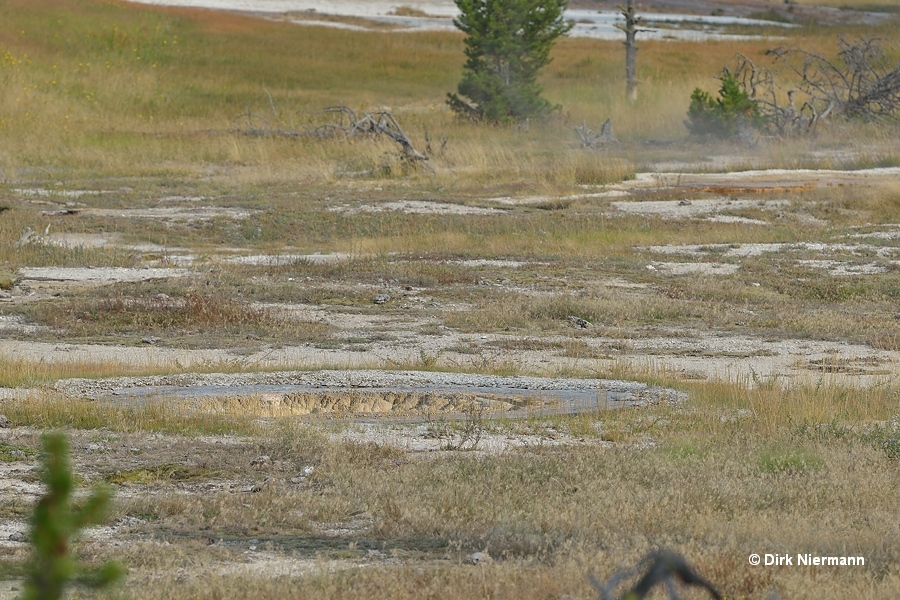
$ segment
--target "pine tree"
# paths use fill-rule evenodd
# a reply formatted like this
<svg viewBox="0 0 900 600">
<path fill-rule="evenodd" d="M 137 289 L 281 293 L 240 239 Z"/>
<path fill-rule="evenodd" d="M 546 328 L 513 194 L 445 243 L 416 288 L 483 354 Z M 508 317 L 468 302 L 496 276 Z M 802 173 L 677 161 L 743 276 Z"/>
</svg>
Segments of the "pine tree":
<svg viewBox="0 0 900 600">
<path fill-rule="evenodd" d="M 84 527 L 100 523 L 109 503 L 110 495 L 108 490 L 101 488 L 95 489 L 91 495 L 78 505 L 73 504 L 74 478 L 68 459 L 68 442 L 62 434 L 46 434 L 42 436 L 43 450 L 43 480 L 48 490 L 35 507 L 31 519 L 30 539 L 33 550 L 29 571 L 21 600 L 57 600 L 63 597 L 65 588 L 70 582 L 80 583 L 88 589 L 100 589 L 114 582 L 124 574 L 123 568 L 117 562 L 108 562 L 96 569 L 85 568 L 77 564 L 71 553 L 70 545 L 74 538 Z"/>
<path fill-rule="evenodd" d="M 453 23 L 467 35 L 465 42 L 467 59 L 457 94 L 448 94 L 448 104 L 457 115 L 498 123 L 545 116 L 556 108 L 541 96 L 541 89 L 536 80 L 538 70 L 550 62 L 549 53 L 556 39 L 569 31 L 573 26 L 562 19 L 567 5 L 567 0 L 454 0 L 461 14 Z"/>
<path fill-rule="evenodd" d="M 686 124 L 692 136 L 703 138 L 717 137 L 722 139 L 735 138 L 740 134 L 742 127 L 760 130 L 765 129 L 768 119 L 761 114 L 757 101 L 751 98 L 743 83 L 726 68 L 720 77 L 721 85 L 718 98 L 714 99 L 710 94 L 698 88 L 693 91 Z"/>
</svg>

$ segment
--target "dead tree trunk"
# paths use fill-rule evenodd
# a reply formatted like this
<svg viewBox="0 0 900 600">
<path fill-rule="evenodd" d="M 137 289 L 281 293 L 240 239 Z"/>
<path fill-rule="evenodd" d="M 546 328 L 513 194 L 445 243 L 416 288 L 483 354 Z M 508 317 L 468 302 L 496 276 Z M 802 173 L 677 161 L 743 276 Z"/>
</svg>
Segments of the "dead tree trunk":
<svg viewBox="0 0 900 600">
<path fill-rule="evenodd" d="M 637 30 L 637 25 L 639 18 L 635 16 L 634 0 L 628 0 L 626 6 L 620 6 L 620 9 L 625 19 L 625 26 L 615 25 L 624 31 L 626 35 L 625 48 L 626 46 L 626 95 L 629 101 L 636 101 L 637 97 L 636 64 L 636 54 L 638 49 L 635 43 L 635 39 Z"/>
<path fill-rule="evenodd" d="M 642 19 L 635 14 L 635 9 L 634 0 L 628 0 L 625 6 L 619 6 L 621 12 L 625 19 L 625 25 L 615 24 L 616 27 L 625 32 L 626 36 L 626 41 L 624 42 L 626 49 L 626 94 L 629 101 L 634 102 L 637 98 L 637 88 L 638 82 L 636 74 L 636 56 L 638 48 L 635 42 L 636 33 L 643 31 L 650 31 L 637 28 Z"/>
</svg>

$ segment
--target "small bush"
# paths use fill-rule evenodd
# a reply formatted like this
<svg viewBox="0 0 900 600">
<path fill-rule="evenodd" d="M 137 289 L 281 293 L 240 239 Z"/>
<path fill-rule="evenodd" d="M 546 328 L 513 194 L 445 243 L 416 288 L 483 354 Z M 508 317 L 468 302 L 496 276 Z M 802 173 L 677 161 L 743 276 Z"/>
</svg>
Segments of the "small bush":
<svg viewBox="0 0 900 600">
<path fill-rule="evenodd" d="M 882 449 L 890 460 L 900 460 L 900 436 L 894 436 L 883 439 L 881 445 Z"/>
<path fill-rule="evenodd" d="M 691 96 L 691 102 L 685 124 L 693 137 L 729 139 L 743 135 L 751 129 L 765 129 L 766 119 L 761 113 L 756 101 L 752 99 L 742 83 L 726 68 L 720 77 L 721 85 L 717 99 L 699 88 L 695 89 Z"/>
<path fill-rule="evenodd" d="M 885 424 L 879 424 L 862 434 L 861 438 L 871 445 L 876 450 L 881 450 L 889 460 L 896 460 L 900 461 L 900 415 L 896 415 Z"/>
<path fill-rule="evenodd" d="M 4 271 L 0 270 L 0 290 L 11 290 L 14 286 L 16 277 L 14 274 Z"/>
</svg>

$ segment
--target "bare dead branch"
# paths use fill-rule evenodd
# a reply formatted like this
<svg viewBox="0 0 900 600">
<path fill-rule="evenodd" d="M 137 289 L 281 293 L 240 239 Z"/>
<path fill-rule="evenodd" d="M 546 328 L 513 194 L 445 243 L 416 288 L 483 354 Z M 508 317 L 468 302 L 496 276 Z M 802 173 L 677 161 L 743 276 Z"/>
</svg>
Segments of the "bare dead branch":
<svg viewBox="0 0 900 600">
<path fill-rule="evenodd" d="M 585 122 L 580 126 L 575 126 L 574 129 L 580 140 L 584 148 L 596 149 L 600 146 L 616 142 L 617 141 L 612 132 L 612 121 L 609 117 L 601 126 L 600 134 L 598 134 L 589 128 Z"/>
<path fill-rule="evenodd" d="M 809 130 L 818 118 L 815 107 L 807 101 L 798 110 L 795 98 L 798 91 L 791 89 L 782 94 L 776 83 L 775 75 L 771 70 L 757 66 L 746 56 L 738 54 L 736 67 L 733 72 L 767 121 L 771 133 L 782 137 L 794 135 Z"/>
<path fill-rule="evenodd" d="M 334 138 L 351 138 L 363 136 L 373 137 L 384 136 L 399 144 L 401 149 L 401 159 L 405 165 L 424 168 L 435 174 L 427 155 L 416 150 L 412 142 L 391 113 L 386 111 L 364 114 L 358 117 L 352 109 L 343 105 L 330 106 L 318 111 L 299 111 L 295 116 L 305 118 L 305 125 L 298 128 L 286 128 L 283 124 L 270 94 L 266 91 L 271 109 L 277 125 L 264 117 L 254 114 L 250 109 L 233 120 L 233 128 L 246 135 L 285 137 L 297 138 L 302 137 L 327 139 Z M 446 145 L 446 138 L 442 138 L 441 151 Z"/>
<path fill-rule="evenodd" d="M 819 54 L 791 46 L 772 49 L 767 52 L 778 64 L 782 64 L 799 78 L 798 90 L 807 97 L 805 103 L 817 117 L 811 122 L 816 123 L 828 116 L 837 115 L 871 121 L 896 120 L 900 113 L 900 65 L 892 64 L 882 46 L 882 38 L 869 37 L 851 41 L 839 37 L 837 58 L 833 60 Z"/>
</svg>

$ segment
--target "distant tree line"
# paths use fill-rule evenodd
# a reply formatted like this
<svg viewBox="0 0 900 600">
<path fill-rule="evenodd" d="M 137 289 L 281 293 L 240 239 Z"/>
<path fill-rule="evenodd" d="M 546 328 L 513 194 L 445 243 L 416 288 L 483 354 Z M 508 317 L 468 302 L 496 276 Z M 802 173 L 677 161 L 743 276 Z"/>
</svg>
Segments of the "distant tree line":
<svg viewBox="0 0 900 600">
<path fill-rule="evenodd" d="M 723 69 L 718 78 L 721 83 L 716 97 L 698 87 L 693 91 L 685 124 L 692 136 L 703 138 L 749 137 L 755 133 L 783 136 L 814 132 L 821 120 L 835 116 L 867 120 L 895 120 L 900 112 L 900 66 L 892 65 L 878 37 L 849 41 L 841 38 L 836 60 L 792 46 L 776 48 L 767 53 L 792 76 L 795 86 L 784 90 L 776 70 L 758 67 L 744 55 L 739 55 L 736 66 Z M 567 34 L 574 25 L 563 20 L 569 0 L 454 0 L 461 14 L 453 22 L 464 34 L 466 60 L 456 92 L 447 94 L 447 103 L 457 116 L 475 121 L 498 124 L 542 118 L 559 109 L 541 96 L 543 90 L 537 81 L 537 72 L 551 61 L 550 52 L 557 39 Z M 635 34 L 642 31 L 631 0 L 622 9 L 625 25 L 616 25 L 626 33 L 626 66 L 628 99 L 636 99 Z"/>
</svg>

